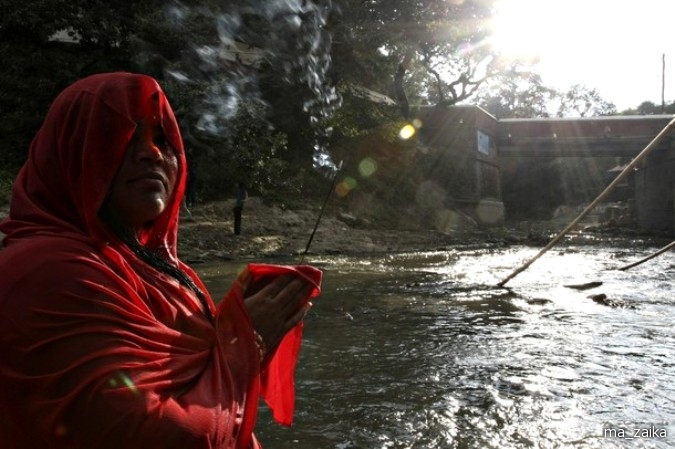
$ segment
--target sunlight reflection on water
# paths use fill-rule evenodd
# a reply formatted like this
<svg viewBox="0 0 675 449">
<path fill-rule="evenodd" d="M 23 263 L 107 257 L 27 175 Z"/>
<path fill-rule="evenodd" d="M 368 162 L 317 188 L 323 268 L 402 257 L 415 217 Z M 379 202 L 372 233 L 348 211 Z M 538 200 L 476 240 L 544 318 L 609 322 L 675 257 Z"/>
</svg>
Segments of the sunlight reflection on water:
<svg viewBox="0 0 675 449">
<path fill-rule="evenodd" d="M 297 402 L 295 426 L 286 430 L 273 424 L 266 409 L 262 411 L 257 432 L 264 446 L 272 448 L 522 448 L 537 447 L 590 448 L 625 447 L 626 440 L 603 438 L 603 427 L 659 426 L 675 433 L 675 332 L 672 327 L 675 301 L 675 255 L 671 253 L 623 273 L 615 268 L 643 256 L 618 247 L 577 247 L 551 251 L 501 289 L 494 286 L 539 250 L 525 247 L 496 250 L 457 250 L 361 258 L 341 257 L 316 257 L 310 261 L 325 270 L 324 291 L 306 321 L 304 345 L 297 374 Z M 675 440 L 670 436 L 639 441 L 638 447 L 671 448 Z M 598 292 L 636 309 L 599 305 L 587 297 Z M 235 269 L 221 267 L 219 275 L 205 276 L 211 285 L 225 291 L 227 283 L 222 274 Z M 563 285 L 602 281 L 596 288 L 578 292 Z"/>
</svg>

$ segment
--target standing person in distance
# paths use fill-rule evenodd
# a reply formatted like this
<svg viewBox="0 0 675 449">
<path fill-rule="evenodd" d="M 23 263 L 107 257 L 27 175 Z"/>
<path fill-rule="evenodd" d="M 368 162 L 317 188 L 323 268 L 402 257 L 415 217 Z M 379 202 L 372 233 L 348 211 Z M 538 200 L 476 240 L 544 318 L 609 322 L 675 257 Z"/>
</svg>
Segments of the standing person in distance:
<svg viewBox="0 0 675 449">
<path fill-rule="evenodd" d="M 241 233 L 242 212 L 245 203 L 248 198 L 248 192 L 243 182 L 237 182 L 235 192 L 235 204 L 233 208 L 234 222 L 234 235 L 240 235 Z"/>
</svg>

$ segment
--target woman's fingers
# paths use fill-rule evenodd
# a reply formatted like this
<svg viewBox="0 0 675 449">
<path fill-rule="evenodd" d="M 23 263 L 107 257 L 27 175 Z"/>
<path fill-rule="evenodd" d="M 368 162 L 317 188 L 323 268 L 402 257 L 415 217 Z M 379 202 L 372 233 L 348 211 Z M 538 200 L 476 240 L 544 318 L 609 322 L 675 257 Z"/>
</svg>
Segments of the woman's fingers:
<svg viewBox="0 0 675 449">
<path fill-rule="evenodd" d="M 284 275 L 276 278 L 262 289 L 255 296 L 259 296 L 266 304 L 270 308 L 282 316 L 286 317 L 294 313 L 304 298 L 311 294 L 312 286 L 307 284 L 307 281 L 295 276 Z"/>
<path fill-rule="evenodd" d="M 288 317 L 295 313 L 304 299 L 309 295 L 311 287 L 308 287 L 306 281 L 299 278 L 296 278 L 286 285 L 277 295 L 277 299 L 282 305 L 280 312 L 282 315 Z"/>
<path fill-rule="evenodd" d="M 299 308 L 298 308 L 292 316 L 287 320 L 286 325 L 286 332 L 290 331 L 294 327 L 303 320 L 306 315 L 312 307 L 312 302 L 308 302 Z"/>
<path fill-rule="evenodd" d="M 313 286 L 304 279 L 296 276 L 285 275 L 275 278 L 256 293 L 245 299 L 251 320 L 254 327 L 263 337 L 268 348 L 272 348 L 278 344 L 286 333 L 301 321 L 311 306 L 308 303 L 307 299 L 311 293 Z"/>
<path fill-rule="evenodd" d="M 287 284 L 293 281 L 294 277 L 289 275 L 284 275 L 282 276 L 276 277 L 269 282 L 256 293 L 259 295 L 263 295 L 270 300 L 277 296 L 283 289 Z"/>
</svg>

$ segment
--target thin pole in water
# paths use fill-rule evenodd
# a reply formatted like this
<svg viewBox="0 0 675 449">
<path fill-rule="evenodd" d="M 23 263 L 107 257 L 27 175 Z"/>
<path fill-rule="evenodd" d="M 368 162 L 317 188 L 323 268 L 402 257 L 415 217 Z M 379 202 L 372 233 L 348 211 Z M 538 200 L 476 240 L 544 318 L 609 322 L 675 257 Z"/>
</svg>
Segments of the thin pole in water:
<svg viewBox="0 0 675 449">
<path fill-rule="evenodd" d="M 624 271 L 641 264 L 656 257 L 670 249 L 675 247 L 675 240 L 669 244 L 665 246 L 657 251 L 637 261 L 619 268 L 620 271 Z"/>
<path fill-rule="evenodd" d="M 304 260 L 304 257 L 308 252 L 321 219 L 328 201 L 335 187 L 336 181 L 339 173 L 343 166 L 343 162 L 342 160 L 336 170 L 332 180 L 331 186 L 326 196 L 319 214 L 316 221 L 312 232 L 307 243 L 304 251 L 301 256 L 300 263 L 301 265 Z"/>
<path fill-rule="evenodd" d="M 496 285 L 502 288 L 506 283 L 525 270 L 552 247 L 575 226 L 593 209 L 611 193 L 615 186 L 621 182 L 659 143 L 671 130 L 675 125 L 675 119 L 672 119 L 657 135 L 621 172 L 605 189 L 593 202 L 589 205 L 564 229 L 557 235 L 536 255 Z"/>
</svg>

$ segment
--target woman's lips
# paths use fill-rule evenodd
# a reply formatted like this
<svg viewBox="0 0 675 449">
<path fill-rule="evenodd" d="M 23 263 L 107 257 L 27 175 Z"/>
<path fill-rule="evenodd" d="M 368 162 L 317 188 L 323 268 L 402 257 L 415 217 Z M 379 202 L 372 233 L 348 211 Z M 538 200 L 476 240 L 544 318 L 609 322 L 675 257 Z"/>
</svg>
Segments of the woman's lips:
<svg viewBox="0 0 675 449">
<path fill-rule="evenodd" d="M 146 172 L 132 178 L 130 182 L 143 181 L 159 181 L 167 192 L 168 190 L 168 181 L 167 177 L 163 174 L 158 172 Z"/>
</svg>

